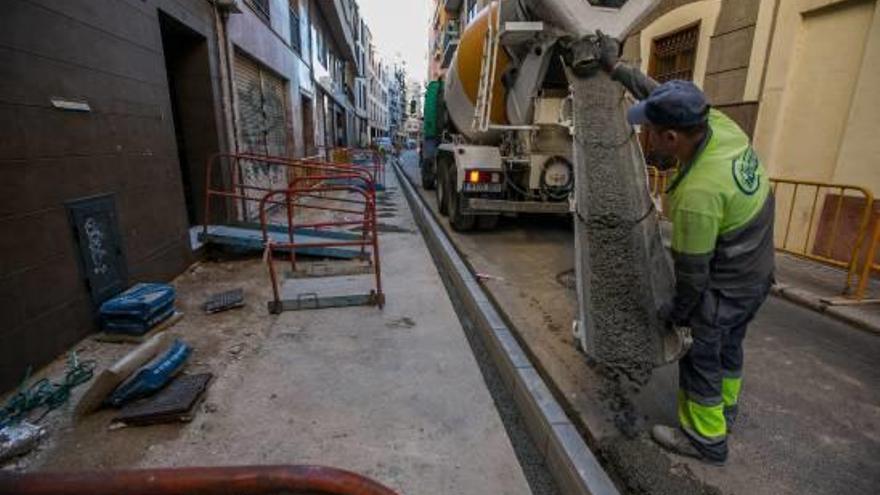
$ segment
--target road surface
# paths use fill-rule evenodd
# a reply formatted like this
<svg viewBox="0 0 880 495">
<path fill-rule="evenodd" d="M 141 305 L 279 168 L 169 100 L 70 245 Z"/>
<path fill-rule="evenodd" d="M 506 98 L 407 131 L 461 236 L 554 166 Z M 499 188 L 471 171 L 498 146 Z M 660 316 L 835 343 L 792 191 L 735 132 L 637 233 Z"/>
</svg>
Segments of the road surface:
<svg viewBox="0 0 880 495">
<path fill-rule="evenodd" d="M 875 494 L 880 483 L 880 367 L 880 337 L 853 328 L 783 300 L 770 297 L 751 326 L 746 342 L 746 363 L 740 420 L 730 440 L 730 459 L 726 467 L 718 468 L 673 456 L 666 463 L 649 442 L 641 440 L 623 456 L 633 464 L 617 468 L 635 475 L 624 483 L 634 490 L 656 493 L 706 489 L 701 482 L 730 494 Z M 503 218 L 495 231 L 461 234 L 451 231 L 444 217 L 441 222 L 474 271 L 484 274 L 484 284 L 556 391 L 571 416 L 590 431 L 592 445 L 611 445 L 619 435 L 611 420 L 610 405 L 601 395 L 599 378 L 575 348 L 570 330 L 576 303 L 573 287 L 573 234 L 567 217 Z M 676 371 L 674 365 L 658 371 L 651 385 L 634 399 L 635 409 L 645 425 L 675 422 Z M 399 159 L 414 185 L 420 186 L 417 152 L 407 151 Z M 435 193 L 418 188 L 436 215 Z M 665 475 L 692 479 L 668 485 L 657 478 Z"/>
</svg>

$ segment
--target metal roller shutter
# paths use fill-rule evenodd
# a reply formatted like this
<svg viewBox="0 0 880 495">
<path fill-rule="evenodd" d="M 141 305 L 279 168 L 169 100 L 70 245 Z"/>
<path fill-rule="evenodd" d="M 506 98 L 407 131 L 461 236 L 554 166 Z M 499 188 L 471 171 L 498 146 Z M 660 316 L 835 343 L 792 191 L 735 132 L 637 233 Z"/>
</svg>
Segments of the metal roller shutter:
<svg viewBox="0 0 880 495">
<path fill-rule="evenodd" d="M 281 156 L 289 156 L 288 150 L 289 136 L 287 120 L 287 102 L 285 81 L 260 66 L 257 62 L 240 54 L 236 54 L 234 75 L 237 99 L 239 143 L 240 152 L 260 155 Z M 243 163 L 241 181 L 246 186 L 268 189 L 279 189 L 286 186 L 288 179 L 286 171 L 278 167 L 255 161 Z M 244 220 L 253 221 L 259 214 L 257 201 L 247 201 L 243 213 Z M 247 196 L 258 201 L 263 193 L 256 190 L 247 190 Z"/>
</svg>

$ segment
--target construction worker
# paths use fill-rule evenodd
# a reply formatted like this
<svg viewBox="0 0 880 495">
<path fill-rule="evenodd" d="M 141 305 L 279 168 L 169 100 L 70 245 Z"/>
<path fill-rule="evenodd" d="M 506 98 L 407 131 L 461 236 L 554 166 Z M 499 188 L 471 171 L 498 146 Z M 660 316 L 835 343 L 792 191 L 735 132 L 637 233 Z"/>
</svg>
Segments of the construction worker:
<svg viewBox="0 0 880 495">
<path fill-rule="evenodd" d="M 773 243 L 774 199 L 766 173 L 750 143 L 749 137 L 729 117 L 709 106 L 703 92 L 691 82 L 676 80 L 659 84 L 636 69 L 620 62 L 620 42 L 598 32 L 598 58 L 603 69 L 640 101 L 629 110 L 627 117 L 631 125 L 640 125 L 647 134 L 652 151 L 677 163 L 678 168 L 668 187 L 668 217 L 672 222 L 672 250 L 676 277 L 675 296 L 671 305 L 661 310 L 661 316 L 675 326 L 691 328 L 694 345 L 679 362 L 678 428 L 656 424 L 651 433 L 655 441 L 665 449 L 722 465 L 728 456 L 727 437 L 736 418 L 743 371 L 743 341 L 748 325 L 768 295 L 774 273 L 774 247 Z"/>
</svg>

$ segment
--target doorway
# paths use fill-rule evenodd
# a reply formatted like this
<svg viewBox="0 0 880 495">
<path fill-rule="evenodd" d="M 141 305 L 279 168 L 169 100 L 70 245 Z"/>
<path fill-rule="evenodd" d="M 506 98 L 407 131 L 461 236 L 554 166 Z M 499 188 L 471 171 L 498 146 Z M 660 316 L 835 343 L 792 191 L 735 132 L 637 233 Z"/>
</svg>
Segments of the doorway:
<svg viewBox="0 0 880 495">
<path fill-rule="evenodd" d="M 315 156 L 317 152 L 315 145 L 314 111 L 312 99 L 305 95 L 301 95 L 301 108 L 303 127 L 303 139 L 305 154 L 308 157 Z"/>
<path fill-rule="evenodd" d="M 187 218 L 190 226 L 201 224 L 204 220 L 204 200 L 205 166 L 207 158 L 219 150 L 215 104 L 211 76 L 207 39 L 168 15 L 160 11 L 159 20 L 174 130 Z"/>
</svg>

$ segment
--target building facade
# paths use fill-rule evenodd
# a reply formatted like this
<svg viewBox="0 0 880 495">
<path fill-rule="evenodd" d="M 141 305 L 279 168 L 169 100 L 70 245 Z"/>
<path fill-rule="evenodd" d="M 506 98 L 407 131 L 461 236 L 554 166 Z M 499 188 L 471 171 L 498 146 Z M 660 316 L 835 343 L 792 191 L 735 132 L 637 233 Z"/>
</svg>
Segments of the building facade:
<svg viewBox="0 0 880 495">
<path fill-rule="evenodd" d="M 404 126 L 404 132 L 407 139 L 419 141 L 421 136 L 422 123 L 423 119 L 423 101 L 424 93 L 422 83 L 412 78 L 408 78 L 406 85 L 406 94 L 405 98 L 406 104 L 405 112 L 406 116 Z"/>
<path fill-rule="evenodd" d="M 204 200 L 205 168 L 208 158 L 218 152 L 242 152 L 296 157 L 317 154 L 325 146 L 355 146 L 367 137 L 366 56 L 357 50 L 369 46 L 351 30 L 357 24 L 359 37 L 366 31 L 353 0 L 238 0 L 223 2 L 200 0 L 118 0 L 95 6 L 92 0 L 49 2 L 20 0 L 6 7 L 0 36 L 3 96 L 0 102 L 0 181 L 6 193 L 0 200 L 0 307 L 7 318 L 0 332 L 0 390 L 19 383 L 27 367 L 44 365 L 97 327 L 97 305 L 137 281 L 170 281 L 198 257 L 190 236 L 193 227 L 205 221 Z M 287 177 L 255 174 L 244 179 L 262 185 L 281 185 Z M 356 97 L 360 77 L 361 99 Z"/>
<path fill-rule="evenodd" d="M 390 69 L 391 73 L 389 88 L 389 98 L 388 102 L 389 120 L 389 135 L 398 146 L 404 144 L 406 137 L 405 129 L 407 100 L 406 99 L 406 86 L 407 74 L 405 65 L 399 61 L 395 61 Z"/>
<path fill-rule="evenodd" d="M 461 34 L 469 22 L 474 19 L 479 12 L 490 3 L 490 0 L 433 0 L 433 15 L 429 30 L 429 48 L 428 81 L 442 79 L 448 69 L 460 39 Z"/>
<path fill-rule="evenodd" d="M 379 137 L 388 137 L 390 125 L 389 118 L 389 87 L 391 80 L 389 68 L 374 46 L 370 45 L 368 56 L 368 81 L 369 93 L 368 112 L 371 141 Z"/>
</svg>

